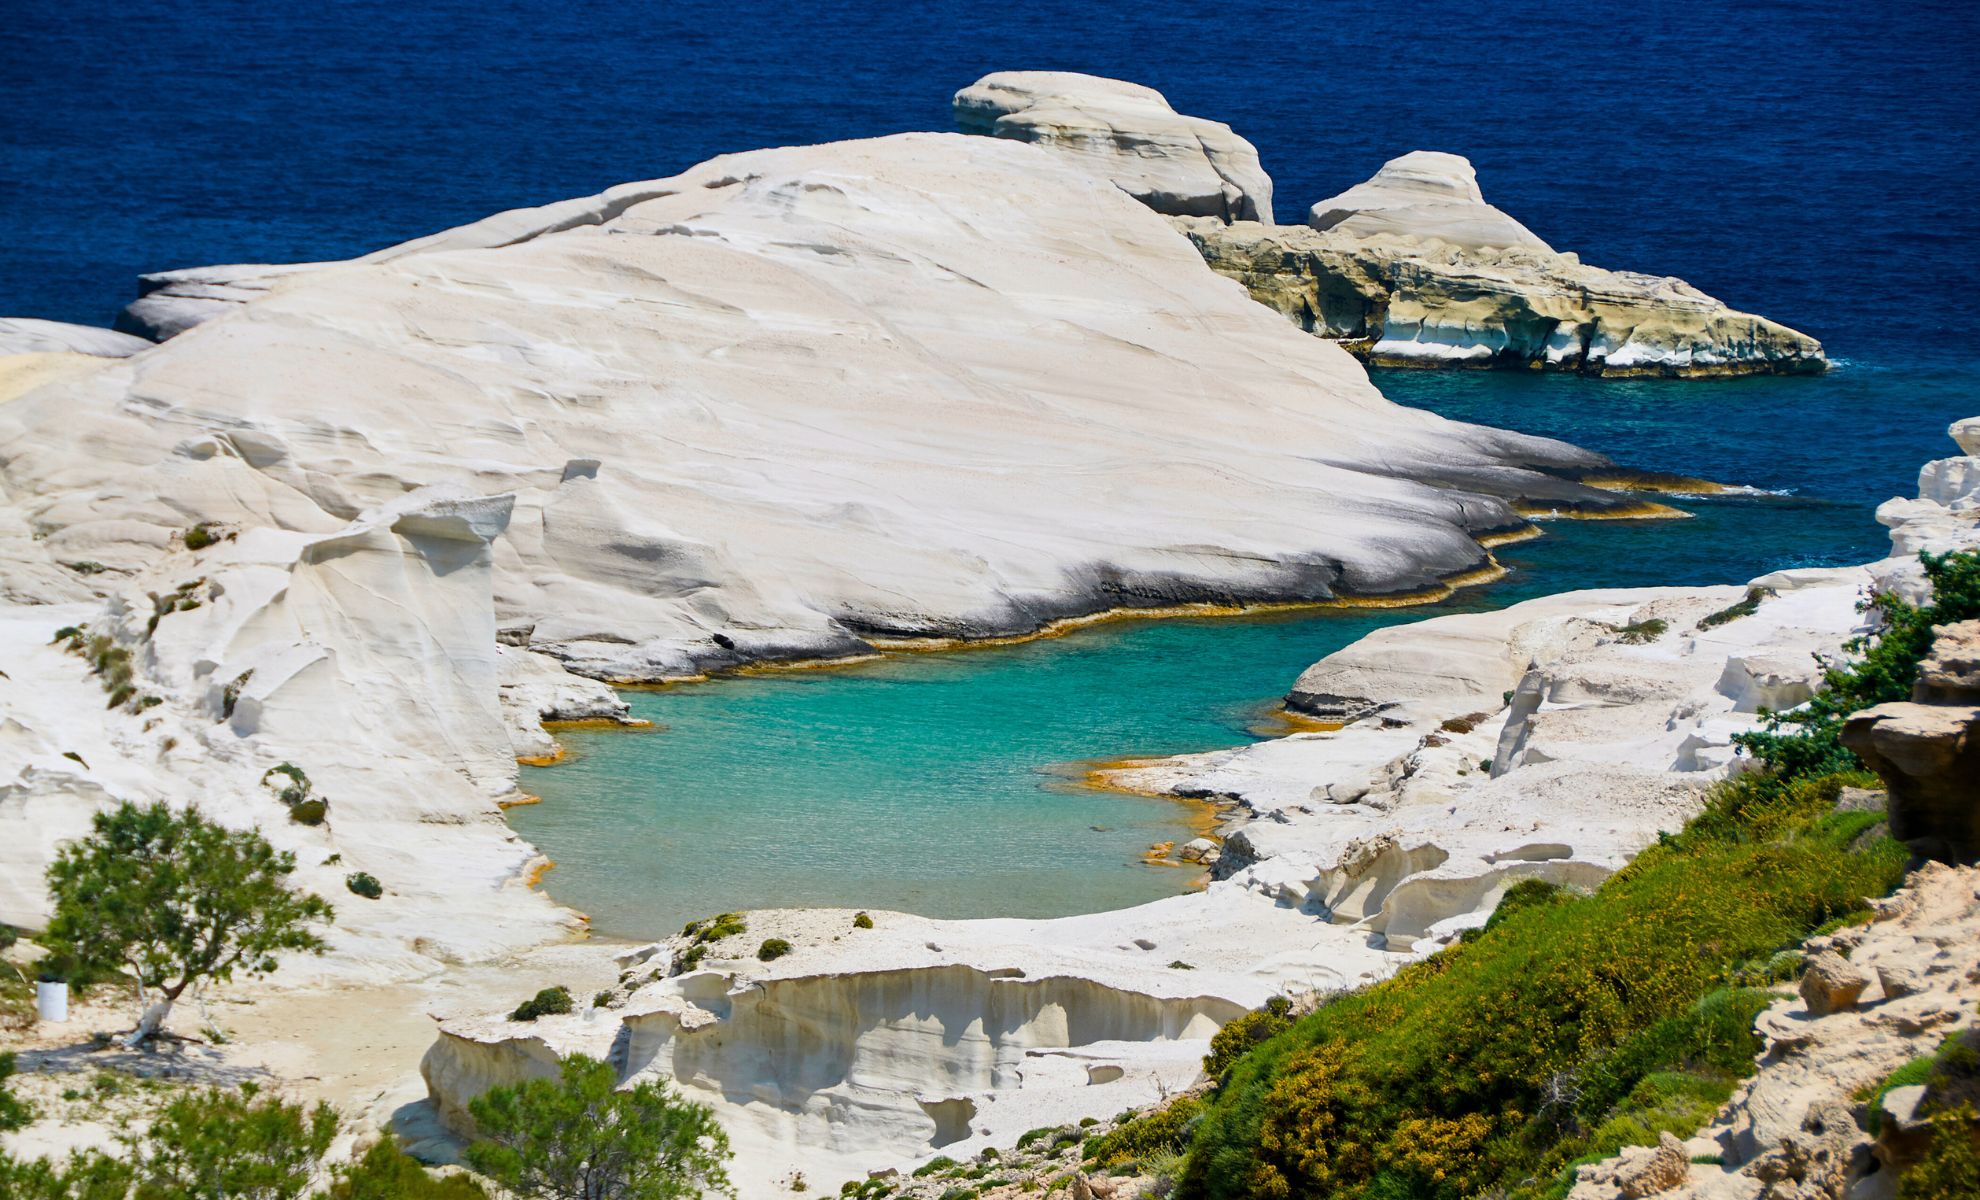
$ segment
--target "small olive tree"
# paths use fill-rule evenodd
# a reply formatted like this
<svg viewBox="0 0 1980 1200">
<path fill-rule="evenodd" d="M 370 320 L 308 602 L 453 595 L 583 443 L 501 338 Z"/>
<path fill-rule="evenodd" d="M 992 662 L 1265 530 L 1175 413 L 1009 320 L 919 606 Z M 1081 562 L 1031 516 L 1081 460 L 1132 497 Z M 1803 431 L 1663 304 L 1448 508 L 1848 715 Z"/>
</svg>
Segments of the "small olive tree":
<svg viewBox="0 0 1980 1200">
<path fill-rule="evenodd" d="M 239 1090 L 215 1088 L 181 1094 L 162 1110 L 143 1137 L 132 1139 L 132 1156 L 139 1182 L 137 1200 L 172 1197 L 225 1198 L 229 1200 L 298 1200 L 308 1192 L 319 1163 L 339 1131 L 336 1111 L 322 1102 L 311 1108 L 273 1096 L 261 1096 L 253 1084 L 243 1084 Z"/>
<path fill-rule="evenodd" d="M 483 1137 L 466 1150 L 466 1163 L 524 1200 L 691 1200 L 711 1192 L 734 1196 L 724 1167 L 731 1151 L 710 1107 L 679 1097 L 663 1083 L 648 1081 L 620 1091 L 611 1065 L 579 1054 L 563 1059 L 559 1081 L 534 1079 L 513 1087 L 497 1087 L 470 1102 L 469 1110 Z"/>
<path fill-rule="evenodd" d="M 179 996 L 201 981 L 225 982 L 237 972 L 256 976 L 276 969 L 275 954 L 286 951 L 322 952 L 324 943 L 310 925 L 333 919 L 332 907 L 320 897 L 295 891 L 286 882 L 295 867 L 294 855 L 276 851 L 255 831 L 230 831 L 206 819 L 196 807 L 177 814 L 160 802 L 143 808 L 128 802 L 95 816 L 91 835 L 64 848 L 48 869 L 47 879 L 54 910 L 44 940 L 51 952 L 85 971 L 124 971 L 136 980 L 142 1016 L 125 1044 L 134 1046 L 158 1034 Z"/>
</svg>

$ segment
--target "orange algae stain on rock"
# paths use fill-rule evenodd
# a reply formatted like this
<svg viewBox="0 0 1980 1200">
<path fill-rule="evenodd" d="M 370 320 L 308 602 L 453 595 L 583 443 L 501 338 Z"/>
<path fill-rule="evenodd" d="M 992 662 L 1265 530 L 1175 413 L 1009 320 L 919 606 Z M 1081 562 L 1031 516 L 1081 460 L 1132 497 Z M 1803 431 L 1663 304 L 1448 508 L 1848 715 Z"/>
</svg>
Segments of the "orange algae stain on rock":
<svg viewBox="0 0 1980 1200">
<path fill-rule="evenodd" d="M 1345 727 L 1343 722 L 1318 718 L 1286 707 L 1283 702 L 1278 702 L 1249 724 L 1249 731 L 1260 738 L 1279 738 L 1295 733 L 1320 732 L 1335 732 Z"/>
<path fill-rule="evenodd" d="M 516 761 L 519 765 L 535 767 L 547 767 L 555 765 L 565 759 L 569 753 L 561 746 L 549 755 L 539 755 L 517 756 Z"/>
<path fill-rule="evenodd" d="M 1479 535 L 1475 539 L 1479 545 L 1488 549 L 1537 539 L 1545 536 L 1545 531 L 1542 527 L 1529 523 L 1513 529 Z"/>
<path fill-rule="evenodd" d="M 649 720 L 637 718 L 616 719 L 612 718 L 580 718 L 565 720 L 554 719 L 542 721 L 541 725 L 546 731 L 576 729 L 655 729 L 654 723 Z"/>
<path fill-rule="evenodd" d="M 512 808 L 529 806 L 538 804 L 542 802 L 542 797 L 531 794 L 523 794 L 513 799 L 503 799 L 497 801 L 498 807 L 504 810 Z"/>
<path fill-rule="evenodd" d="M 1585 485 L 1604 490 L 1630 492 L 1653 492 L 1671 495 L 1696 496 L 1722 495 L 1743 490 L 1732 486 L 1696 477 L 1649 472 L 1616 471 L 1607 473 L 1584 476 L 1577 481 Z"/>
<path fill-rule="evenodd" d="M 1663 520 L 1690 519 L 1692 514 L 1671 506 L 1651 501 L 1640 501 L 1609 509 L 1599 510 L 1558 509 L 1523 503 L 1513 506 L 1521 516 L 1537 519 L 1601 520 Z"/>
<path fill-rule="evenodd" d="M 555 867 L 557 863 L 545 856 L 541 856 L 533 861 L 526 870 L 523 878 L 524 886 L 529 887 L 536 887 L 544 875 Z"/>
</svg>

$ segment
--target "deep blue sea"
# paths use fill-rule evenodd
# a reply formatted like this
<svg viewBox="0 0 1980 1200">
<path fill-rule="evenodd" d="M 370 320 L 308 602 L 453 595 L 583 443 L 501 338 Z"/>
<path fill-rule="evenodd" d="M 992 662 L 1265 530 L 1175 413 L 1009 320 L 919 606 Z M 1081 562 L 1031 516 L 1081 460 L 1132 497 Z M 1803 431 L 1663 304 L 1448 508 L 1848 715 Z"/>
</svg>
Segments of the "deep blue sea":
<svg viewBox="0 0 1980 1200">
<path fill-rule="evenodd" d="M 1565 437 L 1629 463 L 1778 490 L 1779 496 L 1696 503 L 1687 523 L 1572 524 L 1502 554 L 1515 576 L 1461 602 L 1490 605 L 1569 586 L 1738 581 L 1781 564 L 1846 562 L 1882 552 L 1873 504 L 1912 489 L 1919 461 L 1951 452 L 1943 426 L 1980 410 L 1969 294 L 1980 271 L 1980 123 L 1974 103 L 1980 9 L 1969 3 L 1643 3 L 1558 9 L 1470 3 L 1148 4 L 579 4 L 545 2 L 269 4 L 10 0 L 0 30 L 0 313 L 108 324 L 141 271 L 209 263 L 340 258 L 494 212 L 671 173 L 719 152 L 949 126 L 949 96 L 988 70 L 1071 68 L 1157 86 L 1181 111 L 1227 121 L 1259 147 L 1284 221 L 1412 148 L 1470 156 L 1487 196 L 1555 245 L 1598 265 L 1678 275 L 1724 299 L 1820 336 L 1839 365 L 1825 378 L 1703 384 L 1619 383 L 1501 374 L 1379 373 L 1388 395 L 1465 418 Z M 1304 665 L 1380 621 L 1419 618 L 1410 614 L 1116 626 L 1045 644 L 638 695 L 662 734 L 573 737 L 577 761 L 528 778 L 549 801 L 512 817 L 562 864 L 547 885 L 615 930 L 651 932 L 687 915 L 746 904 L 835 902 L 954 913 L 1067 911 L 1132 902 L 1177 887 L 1175 875 L 1134 866 L 1136 849 L 1179 827 L 1173 811 L 1151 802 L 1043 790 L 1044 768 L 1064 760 L 1231 745 Z"/>
</svg>

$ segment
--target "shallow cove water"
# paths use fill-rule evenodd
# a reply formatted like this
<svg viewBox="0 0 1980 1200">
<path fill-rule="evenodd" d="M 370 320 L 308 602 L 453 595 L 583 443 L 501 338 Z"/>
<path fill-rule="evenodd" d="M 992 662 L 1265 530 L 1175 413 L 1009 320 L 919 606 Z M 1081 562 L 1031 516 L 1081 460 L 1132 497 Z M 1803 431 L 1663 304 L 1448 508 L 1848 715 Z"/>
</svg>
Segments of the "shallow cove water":
<svg viewBox="0 0 1980 1200">
<path fill-rule="evenodd" d="M 1389 396 L 1456 416 L 1566 437 L 1641 467 L 1691 473 L 1781 493 L 1677 501 L 1695 516 L 1686 521 L 1546 522 L 1547 537 L 1500 549 L 1509 577 L 1435 605 L 1394 609 L 1346 609 L 1250 618 L 1126 621 L 1014 646 L 896 655 L 861 664 L 627 693 L 636 714 L 665 728 L 650 733 L 574 730 L 561 735 L 573 758 L 555 767 L 526 769 L 522 785 L 545 802 L 510 811 L 511 823 L 561 865 L 544 879 L 551 895 L 591 915 L 599 932 L 649 937 L 715 911 L 760 906 L 821 905 L 899 909 L 941 917 L 1059 915 L 1121 907 L 1180 892 L 1195 875 L 1139 862 L 1150 842 L 1192 837 L 1190 805 L 1067 786 L 1080 760 L 1201 750 L 1243 743 L 1305 665 L 1378 627 L 1575 588 L 1740 582 L 1776 567 L 1859 561 L 1881 555 L 1885 543 L 1869 512 L 1877 500 L 1911 490 L 1916 462 L 1952 451 L 1942 429 L 1973 403 L 1952 373 L 1907 368 L 1903 390 L 1875 368 L 1848 365 L 1821 379 L 1759 380 L 1721 384 L 1621 383 L 1494 373 L 1376 372 Z M 1836 428 L 1875 405 L 1887 414 L 1859 454 L 1840 456 L 1799 436 L 1806 427 Z"/>
</svg>

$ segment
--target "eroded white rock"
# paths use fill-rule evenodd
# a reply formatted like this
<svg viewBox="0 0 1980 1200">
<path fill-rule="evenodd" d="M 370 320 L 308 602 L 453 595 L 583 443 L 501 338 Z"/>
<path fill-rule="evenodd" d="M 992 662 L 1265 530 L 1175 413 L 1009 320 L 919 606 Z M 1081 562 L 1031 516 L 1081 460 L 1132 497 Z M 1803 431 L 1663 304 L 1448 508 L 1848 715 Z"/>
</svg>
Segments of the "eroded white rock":
<svg viewBox="0 0 1980 1200">
<path fill-rule="evenodd" d="M 494 549 L 497 611 L 504 628 L 531 628 L 527 646 L 596 677 L 666 679 L 756 659 L 857 654 L 877 638 L 1007 635 L 1121 605 L 1297 599 L 1417 588 L 1486 563 L 1476 535 L 1522 523 L 1512 500 L 1614 507 L 1622 498 L 1542 473 L 1597 470 L 1602 460 L 1558 443 L 1464 425 L 1387 403 L 1343 354 L 1287 328 L 1212 274 L 1164 221 L 1059 153 L 999 138 L 906 136 L 719 158 L 675 178 L 491 219 L 353 263 L 295 270 L 256 299 L 131 360 L 24 390 L 0 416 L 5 484 L 44 548 L 0 567 L 0 586 L 38 598 L 47 554 L 136 571 L 196 521 L 323 531 L 427 483 L 515 495 L 515 518 Z"/>
<path fill-rule="evenodd" d="M 1484 201 L 1472 163 L 1460 155 L 1431 151 L 1415 151 L 1388 161 L 1371 178 L 1337 195 L 1315 203 L 1308 212 L 1306 224 L 1319 231 L 1336 230 L 1357 238 L 1400 236 L 1438 240 L 1461 248 L 1521 248 L 1551 253 L 1551 247 L 1515 219 Z"/>
<path fill-rule="evenodd" d="M 952 103 L 958 128 L 965 133 L 1002 137 L 1043 145 L 1069 157 L 1163 214 L 1272 222 L 1272 182 L 1260 166 L 1255 147 L 1222 123 L 1176 113 L 1159 91 L 1137 84 L 1070 72 L 1008 71 L 989 74 L 956 94 Z"/>
<path fill-rule="evenodd" d="M 125 357 L 149 347 L 150 343 L 142 338 L 114 330 L 31 318 L 0 318 L 0 355 L 56 352 L 75 353 L 114 358 Z"/>
</svg>

